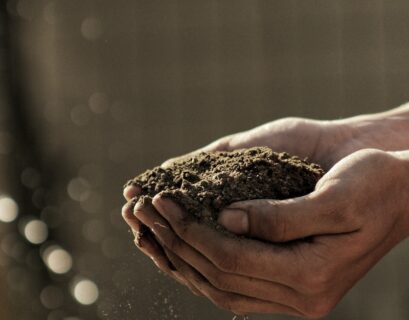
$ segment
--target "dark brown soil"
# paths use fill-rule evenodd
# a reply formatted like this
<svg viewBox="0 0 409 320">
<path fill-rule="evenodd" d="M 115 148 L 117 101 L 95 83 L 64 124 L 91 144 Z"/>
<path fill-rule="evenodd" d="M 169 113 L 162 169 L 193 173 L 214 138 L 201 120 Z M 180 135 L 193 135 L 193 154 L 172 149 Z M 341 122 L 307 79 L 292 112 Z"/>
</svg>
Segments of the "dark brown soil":
<svg viewBox="0 0 409 320">
<path fill-rule="evenodd" d="M 202 153 L 176 161 L 166 168 L 156 167 L 141 174 L 128 182 L 126 186 L 132 184 L 141 187 L 144 200 L 148 200 L 160 192 L 165 196 L 174 200 L 200 220 L 214 224 L 220 211 L 230 204 L 237 201 L 255 199 L 286 199 L 305 195 L 313 191 L 317 182 L 322 176 L 324 172 L 319 165 L 310 163 L 297 157 L 284 153 L 276 153 L 266 147 L 254 147 L 256 148 L 238 150 L 230 152 L 222 152 Z"/>
</svg>

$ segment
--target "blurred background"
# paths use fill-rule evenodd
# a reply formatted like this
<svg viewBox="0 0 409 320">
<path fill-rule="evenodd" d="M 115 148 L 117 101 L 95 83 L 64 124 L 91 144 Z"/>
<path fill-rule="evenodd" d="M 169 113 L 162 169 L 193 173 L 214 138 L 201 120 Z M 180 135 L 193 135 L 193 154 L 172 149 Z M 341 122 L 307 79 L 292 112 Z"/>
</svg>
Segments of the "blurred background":
<svg viewBox="0 0 409 320">
<path fill-rule="evenodd" d="M 188 291 L 160 274 L 148 259 L 138 253 L 120 213 L 122 203 L 122 186 L 128 178 L 171 157 L 191 150 L 222 136 L 284 116 L 301 116 L 322 119 L 332 119 L 391 108 L 409 100 L 409 0 L 384 1 L 376 0 L 348 1 L 314 0 L 263 1 L 227 0 L 186 1 L 161 0 L 1 0 L 0 18 L 0 320 L 181 319 L 231 319 L 232 315 L 217 309 L 205 300 L 191 295 Z M 409 244 L 407 240 L 396 248 L 363 279 L 344 299 L 328 319 L 409 319 Z M 251 316 L 251 319 L 288 319 L 280 316 Z"/>
</svg>

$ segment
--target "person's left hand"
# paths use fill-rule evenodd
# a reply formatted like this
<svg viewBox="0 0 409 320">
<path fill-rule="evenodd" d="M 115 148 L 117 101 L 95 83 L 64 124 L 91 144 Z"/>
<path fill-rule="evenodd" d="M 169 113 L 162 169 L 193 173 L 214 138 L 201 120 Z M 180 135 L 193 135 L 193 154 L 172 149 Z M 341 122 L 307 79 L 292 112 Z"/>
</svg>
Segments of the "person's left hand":
<svg viewBox="0 0 409 320">
<path fill-rule="evenodd" d="M 395 245 L 409 235 L 408 198 L 401 195 L 408 192 L 407 164 L 391 153 L 375 150 L 361 150 L 341 160 L 320 180 L 314 192 L 306 196 L 283 201 L 269 200 L 254 200 L 235 203 L 221 213 L 219 222 L 232 232 L 253 238 L 234 237 L 224 234 L 198 222 L 172 201 L 156 196 L 153 201 L 153 206 L 135 205 L 134 215 L 151 230 L 163 248 L 165 253 L 177 270 L 168 270 L 172 274 L 181 275 L 189 285 L 220 307 L 238 314 L 261 313 L 282 313 L 310 318 L 318 318 L 328 314 L 348 290 L 382 257 Z"/>
</svg>

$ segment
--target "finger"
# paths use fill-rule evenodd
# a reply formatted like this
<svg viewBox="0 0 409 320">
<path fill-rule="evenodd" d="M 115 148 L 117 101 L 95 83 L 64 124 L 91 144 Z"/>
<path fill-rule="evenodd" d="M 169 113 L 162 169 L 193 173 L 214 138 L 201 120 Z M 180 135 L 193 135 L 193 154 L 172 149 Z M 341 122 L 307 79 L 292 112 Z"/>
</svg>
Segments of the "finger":
<svg viewBox="0 0 409 320">
<path fill-rule="evenodd" d="M 161 215 L 165 218 L 175 233 L 183 240 L 198 251 L 213 263 L 218 269 L 229 273 L 238 274 L 260 279 L 277 282 L 295 288 L 303 266 L 302 253 L 298 250 L 291 250 L 291 247 L 268 244 L 256 240 L 237 238 L 226 235 L 207 225 L 198 223 L 194 218 L 187 214 L 173 201 L 156 196 L 153 200 L 153 204 Z M 171 244 L 170 250 L 173 251 L 173 247 L 178 243 Z"/>
<path fill-rule="evenodd" d="M 167 274 L 171 274 L 171 271 L 177 271 L 168 259 L 162 249 L 153 238 L 152 234 L 148 233 L 141 239 L 135 240 L 136 246 L 146 255 L 151 258 L 157 267 L 161 270 Z"/>
<path fill-rule="evenodd" d="M 296 316 L 302 316 L 299 312 L 288 306 L 272 302 L 266 301 L 228 292 L 224 292 L 214 287 L 195 270 L 167 249 L 165 249 L 169 258 L 175 265 L 182 272 L 186 278 L 191 283 L 201 292 L 217 306 L 222 309 L 228 310 L 234 313 L 243 315 L 253 313 L 286 314 Z"/>
<path fill-rule="evenodd" d="M 126 186 L 123 191 L 123 195 L 126 200 L 128 201 L 135 197 L 141 192 L 141 188 L 139 186 L 133 185 L 132 184 L 127 186 Z"/>
<path fill-rule="evenodd" d="M 134 242 L 137 247 L 154 262 L 157 267 L 166 274 L 174 278 L 174 273 L 171 272 L 175 270 L 171 263 L 164 253 L 162 249 L 150 232 L 133 214 L 133 208 L 134 204 L 133 201 L 130 201 L 122 207 L 122 214 L 126 222 L 130 226 L 135 238 Z M 176 280 L 184 284 L 183 277 L 179 276 Z"/>
<path fill-rule="evenodd" d="M 179 238 L 170 228 L 164 227 L 168 223 L 160 217 L 153 218 L 142 214 L 140 217 L 143 222 L 150 227 L 152 231 L 162 244 L 165 249 L 172 247 L 172 252 L 186 262 L 201 274 L 216 288 L 223 291 L 241 294 L 247 296 L 257 298 L 263 300 L 287 305 L 295 309 L 301 309 L 303 305 L 303 300 L 299 293 L 287 286 L 272 282 L 229 273 L 219 270 L 206 258 Z"/>
<path fill-rule="evenodd" d="M 193 286 L 177 271 L 168 258 L 163 250 L 162 246 L 160 245 L 152 234 L 148 228 L 147 231 L 143 236 L 144 237 L 138 239 L 138 232 L 134 231 L 135 237 L 136 235 L 135 242 L 136 246 L 146 255 L 150 257 L 158 268 L 163 272 L 176 280 L 180 283 L 188 287 L 194 294 L 198 296 L 202 296 L 202 294 Z M 145 203 L 141 205 L 138 201 L 136 208 L 143 211 L 149 216 L 159 215 L 155 213 L 155 209 L 150 205 Z M 137 220 L 141 226 L 146 226 L 143 224 L 132 214 L 135 220 Z"/>
<path fill-rule="evenodd" d="M 192 284 L 188 281 L 181 275 L 180 275 L 179 271 L 175 271 L 177 272 L 171 272 L 177 276 L 179 276 L 184 280 L 182 281 L 177 281 L 181 284 L 185 286 L 196 296 L 200 297 L 204 297 L 204 295 Z"/>
<path fill-rule="evenodd" d="M 166 257 L 162 249 L 152 235 L 148 229 L 144 228 L 143 224 L 133 215 L 133 202 L 129 201 L 122 209 L 122 214 L 125 220 L 130 227 L 135 237 L 135 243 L 138 248 L 144 253 L 150 257 L 160 269 L 168 273 L 171 268 L 170 261 Z"/>
<path fill-rule="evenodd" d="M 134 201 L 130 200 L 122 207 L 122 216 L 125 221 L 132 230 L 136 232 L 140 232 L 141 230 L 141 224 L 140 222 L 133 214 Z"/>
<path fill-rule="evenodd" d="M 355 231 L 359 229 L 359 225 L 354 217 L 347 217 L 346 210 L 347 202 L 316 191 L 308 195 L 297 198 L 285 200 L 253 200 L 238 202 L 234 203 L 222 211 L 219 216 L 218 222 L 231 232 L 272 242 L 285 242 L 317 235 L 345 233 Z"/>
<path fill-rule="evenodd" d="M 163 250 L 157 243 L 153 238 L 151 234 L 149 234 L 141 240 L 135 240 L 135 243 L 144 254 L 151 258 L 154 263 L 158 269 L 175 280 L 179 283 L 189 288 L 191 292 L 197 296 L 203 296 L 203 294 L 198 290 L 188 281 L 185 278 L 179 271 L 178 272 L 165 254 Z M 139 247 L 138 243 L 143 244 Z"/>
</svg>

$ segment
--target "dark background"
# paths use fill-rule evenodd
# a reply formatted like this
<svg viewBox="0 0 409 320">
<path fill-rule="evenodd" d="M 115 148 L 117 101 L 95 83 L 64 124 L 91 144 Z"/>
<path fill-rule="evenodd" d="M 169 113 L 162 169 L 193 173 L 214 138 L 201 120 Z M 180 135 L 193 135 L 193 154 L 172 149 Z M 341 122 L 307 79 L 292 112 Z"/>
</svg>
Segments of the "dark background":
<svg viewBox="0 0 409 320">
<path fill-rule="evenodd" d="M 180 319 L 232 319 L 230 314 L 218 310 L 205 300 L 193 296 L 186 290 L 157 272 L 150 261 L 137 252 L 130 235 L 120 216 L 122 185 L 127 179 L 167 158 L 189 151 L 224 135 L 249 128 L 280 117 L 299 116 L 321 119 L 333 119 L 392 108 L 409 100 L 409 2 L 405 0 L 334 1 L 330 0 L 246 1 L 101 0 L 2 0 L 0 24 L 0 193 L 14 199 L 19 204 L 19 217 L 13 222 L 0 225 L 0 318 L 5 320 Z M 394 250 L 365 277 L 345 298 L 327 319 L 409 319 L 409 245 L 407 241 Z M 57 275 L 45 268 L 40 257 L 49 244 L 58 244 L 69 252 L 73 259 L 73 268 L 67 274 Z M 79 276 L 89 279 L 98 286 L 99 299 L 87 307 L 78 303 L 70 292 Z M 42 219 L 48 226 L 48 240 L 40 245 L 34 245 L 24 238 L 24 224 L 28 216 Z M 44 295 L 44 288 L 51 287 L 56 290 L 57 301 Z M 252 316 L 251 319 L 283 319 L 278 316 Z"/>
</svg>

